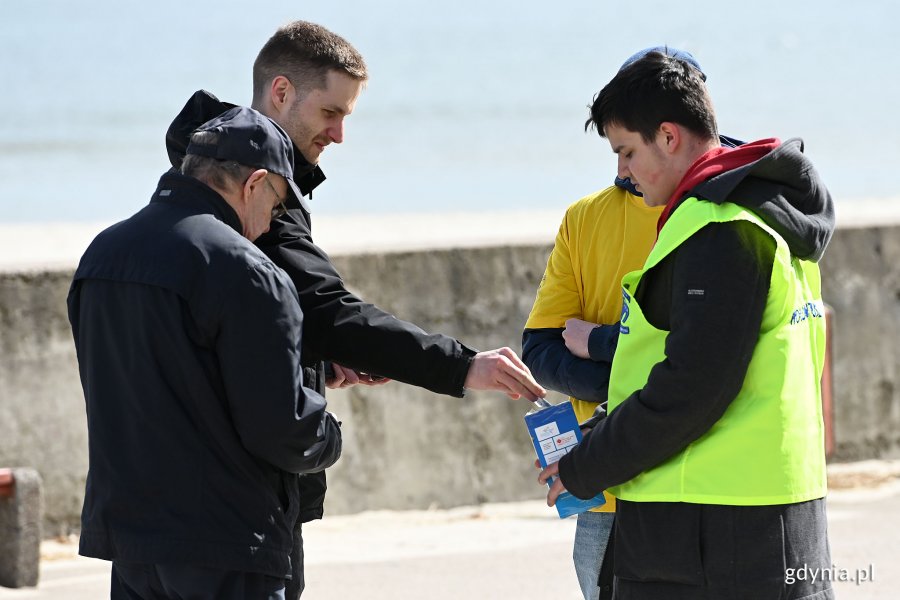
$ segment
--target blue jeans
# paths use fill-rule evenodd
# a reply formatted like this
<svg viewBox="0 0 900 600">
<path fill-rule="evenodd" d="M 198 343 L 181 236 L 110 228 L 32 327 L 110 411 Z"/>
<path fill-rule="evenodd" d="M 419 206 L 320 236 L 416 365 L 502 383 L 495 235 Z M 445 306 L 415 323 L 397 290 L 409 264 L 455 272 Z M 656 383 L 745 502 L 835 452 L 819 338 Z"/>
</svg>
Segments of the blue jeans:
<svg viewBox="0 0 900 600">
<path fill-rule="evenodd" d="M 573 560 L 578 581 L 585 600 L 598 600 L 600 589 L 598 585 L 599 573 L 609 538 L 614 519 L 615 513 L 585 512 L 578 515 L 576 529 L 573 552 Z"/>
</svg>

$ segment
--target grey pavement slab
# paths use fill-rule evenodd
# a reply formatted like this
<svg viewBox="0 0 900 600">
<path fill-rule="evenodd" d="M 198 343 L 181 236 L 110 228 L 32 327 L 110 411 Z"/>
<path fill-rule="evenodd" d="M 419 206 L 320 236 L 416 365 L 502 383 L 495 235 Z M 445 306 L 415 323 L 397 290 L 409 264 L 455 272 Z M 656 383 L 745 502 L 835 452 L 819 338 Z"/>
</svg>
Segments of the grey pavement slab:
<svg viewBox="0 0 900 600">
<path fill-rule="evenodd" d="M 342 600 L 362 597 L 370 600 L 457 599 L 500 600 L 506 598 L 576 600 L 580 597 L 571 566 L 571 540 L 574 533 L 574 519 L 560 520 L 539 501 L 428 511 L 383 511 L 328 518 L 305 527 L 308 585 L 304 600 Z M 900 559 L 897 532 L 900 528 L 900 480 L 894 477 L 872 487 L 833 490 L 829 495 L 828 506 L 835 584 L 840 600 L 884 600 L 897 598 L 900 575 L 893 567 Z M 46 543 L 39 587 L 16 590 L 0 589 L 0 599 L 92 599 L 108 597 L 109 564 L 103 561 L 74 557 L 72 544 Z M 853 578 L 873 576 L 871 581 L 837 581 L 842 577 Z"/>
</svg>

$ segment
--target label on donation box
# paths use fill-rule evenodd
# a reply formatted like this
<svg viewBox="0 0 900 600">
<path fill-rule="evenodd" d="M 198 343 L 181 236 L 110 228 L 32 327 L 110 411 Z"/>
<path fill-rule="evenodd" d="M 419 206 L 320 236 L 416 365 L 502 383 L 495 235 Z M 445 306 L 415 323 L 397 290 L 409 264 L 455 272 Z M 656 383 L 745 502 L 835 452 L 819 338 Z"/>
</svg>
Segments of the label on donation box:
<svg viewBox="0 0 900 600">
<path fill-rule="evenodd" d="M 536 453 L 542 467 L 556 462 L 579 443 L 583 438 L 572 406 L 568 401 L 531 411 L 525 415 L 525 422 L 535 448 Z M 558 497 L 555 505 L 560 517 L 563 518 L 581 513 L 604 504 L 605 500 L 602 493 L 588 500 L 582 500 L 565 491 Z M 548 479 L 548 486 L 552 484 L 556 477 Z"/>
</svg>

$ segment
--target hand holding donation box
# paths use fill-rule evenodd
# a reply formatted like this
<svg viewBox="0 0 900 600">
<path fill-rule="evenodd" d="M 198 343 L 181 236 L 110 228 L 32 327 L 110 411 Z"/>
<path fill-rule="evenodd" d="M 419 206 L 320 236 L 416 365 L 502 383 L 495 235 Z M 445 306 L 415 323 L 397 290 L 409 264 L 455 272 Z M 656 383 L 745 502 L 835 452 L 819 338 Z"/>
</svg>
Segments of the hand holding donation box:
<svg viewBox="0 0 900 600">
<path fill-rule="evenodd" d="M 572 405 L 566 401 L 554 406 L 544 402 L 544 406 L 525 414 L 525 422 L 532 440 L 538 458 L 542 468 L 556 462 L 578 444 L 583 438 Z M 602 493 L 588 500 L 581 500 L 565 490 L 557 499 L 555 505 L 561 519 L 578 514 L 599 506 L 605 503 Z M 554 477 L 547 480 L 548 487 L 553 484 Z"/>
</svg>

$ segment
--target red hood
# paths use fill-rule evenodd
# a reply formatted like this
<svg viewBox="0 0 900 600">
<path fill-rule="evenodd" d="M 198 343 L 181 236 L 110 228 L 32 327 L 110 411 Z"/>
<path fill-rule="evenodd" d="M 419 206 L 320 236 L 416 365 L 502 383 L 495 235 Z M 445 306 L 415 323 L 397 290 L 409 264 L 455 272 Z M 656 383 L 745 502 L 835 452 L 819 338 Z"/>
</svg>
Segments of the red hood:
<svg viewBox="0 0 900 600">
<path fill-rule="evenodd" d="M 748 143 L 735 148 L 719 147 L 710 150 L 699 157 L 689 168 L 673 194 L 668 201 L 658 221 L 657 228 L 658 234 L 682 198 L 697 185 L 717 175 L 737 168 L 758 160 L 782 144 L 778 138 L 768 138 Z"/>
</svg>

